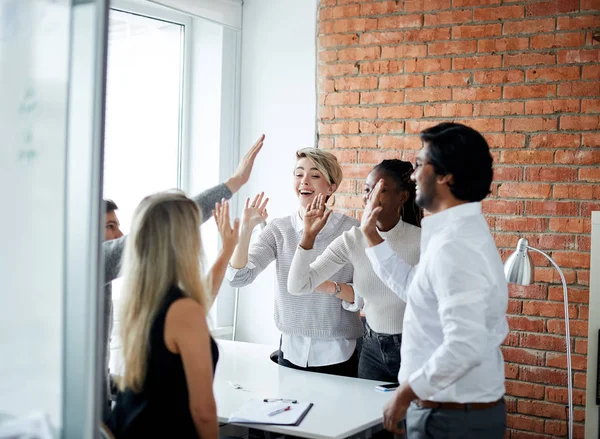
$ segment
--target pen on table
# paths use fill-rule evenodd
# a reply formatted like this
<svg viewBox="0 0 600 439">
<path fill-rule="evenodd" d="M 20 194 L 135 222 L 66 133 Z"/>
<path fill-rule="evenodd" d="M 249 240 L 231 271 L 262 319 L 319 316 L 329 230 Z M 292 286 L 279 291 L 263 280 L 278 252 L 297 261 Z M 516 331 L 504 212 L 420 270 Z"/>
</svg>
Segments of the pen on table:
<svg viewBox="0 0 600 439">
<path fill-rule="evenodd" d="M 288 407 L 281 408 L 273 411 L 269 413 L 268 412 L 268 416 L 273 416 L 282 413 L 291 409 L 291 406 L 286 406 Z"/>
</svg>

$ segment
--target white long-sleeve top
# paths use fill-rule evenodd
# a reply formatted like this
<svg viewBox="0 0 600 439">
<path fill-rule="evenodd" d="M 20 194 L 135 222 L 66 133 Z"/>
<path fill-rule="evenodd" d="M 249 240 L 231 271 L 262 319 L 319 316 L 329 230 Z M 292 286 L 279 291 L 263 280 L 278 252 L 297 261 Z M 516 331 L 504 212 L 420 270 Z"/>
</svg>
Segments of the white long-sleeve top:
<svg viewBox="0 0 600 439">
<path fill-rule="evenodd" d="M 359 226 L 345 232 L 333 241 L 321 255 L 317 257 L 314 249 L 305 250 L 298 246 L 291 265 L 287 284 L 290 294 L 309 294 L 318 286 L 350 262 L 354 269 L 353 287 L 355 294 L 355 304 L 362 307 L 368 324 L 374 331 L 385 334 L 401 334 L 405 304 L 375 273 L 365 253 L 368 244 Z M 417 265 L 419 258 L 421 228 L 400 221 L 388 232 L 378 232 L 401 257 L 411 265 Z"/>
<path fill-rule="evenodd" d="M 481 203 L 467 203 L 443 211 L 425 218 L 422 223 L 421 262 L 413 268 L 398 256 L 386 241 L 366 251 L 374 269 L 382 280 L 407 302 L 405 313 L 401 354 L 402 360 L 399 376 L 399 383 L 408 382 L 419 399 L 443 402 L 493 402 L 504 396 L 504 362 L 500 347 L 508 332 L 506 316 L 508 301 L 508 291 L 501 260 L 485 219 L 481 211 Z"/>
</svg>

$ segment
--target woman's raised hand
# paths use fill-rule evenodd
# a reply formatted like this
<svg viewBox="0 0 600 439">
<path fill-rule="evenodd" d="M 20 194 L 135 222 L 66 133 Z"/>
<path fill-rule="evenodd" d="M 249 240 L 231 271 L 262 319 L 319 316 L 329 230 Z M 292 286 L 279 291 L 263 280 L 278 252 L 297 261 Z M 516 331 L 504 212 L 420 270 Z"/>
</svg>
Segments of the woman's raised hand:
<svg viewBox="0 0 600 439">
<path fill-rule="evenodd" d="M 255 226 L 264 222 L 268 218 L 268 214 L 266 208 L 269 198 L 264 198 L 264 192 L 262 192 L 255 196 L 254 200 L 250 204 L 250 198 L 247 199 L 245 205 L 242 215 L 242 226 L 250 230 L 253 230 Z"/>
<path fill-rule="evenodd" d="M 325 198 L 323 194 L 318 194 L 307 207 L 304 216 L 304 234 L 314 238 L 326 225 L 327 220 L 333 211 L 329 210 L 325 211 Z"/>
<path fill-rule="evenodd" d="M 220 236 L 221 236 L 223 248 L 223 252 L 231 254 L 237 245 L 239 237 L 239 219 L 236 218 L 232 227 L 230 222 L 229 205 L 228 200 L 223 200 L 222 203 L 216 203 L 215 208 L 213 212 L 213 216 L 216 222 Z"/>
</svg>

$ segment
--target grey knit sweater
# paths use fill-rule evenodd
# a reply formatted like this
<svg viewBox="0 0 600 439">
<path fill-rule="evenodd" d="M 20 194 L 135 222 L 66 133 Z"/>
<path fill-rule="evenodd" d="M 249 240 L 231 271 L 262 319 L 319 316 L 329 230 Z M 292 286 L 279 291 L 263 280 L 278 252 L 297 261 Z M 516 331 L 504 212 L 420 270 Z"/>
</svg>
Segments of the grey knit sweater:
<svg viewBox="0 0 600 439">
<path fill-rule="evenodd" d="M 244 268 L 236 269 L 229 266 L 226 276 L 232 287 L 240 287 L 250 284 L 274 259 L 276 263 L 277 290 L 275 294 L 274 316 L 276 325 L 281 332 L 291 335 L 296 335 L 318 339 L 356 339 L 362 335 L 363 329 L 359 314 L 345 310 L 340 299 L 330 295 L 315 292 L 302 296 L 291 295 L 287 289 L 288 274 L 293 257 L 302 237 L 303 223 L 298 214 L 286 217 L 275 219 L 264 228 L 249 251 L 248 262 Z M 314 258 L 326 249 L 329 244 L 344 232 L 358 225 L 358 221 L 335 211 L 329 218 L 327 224 L 314 241 Z M 351 284 L 353 276 L 353 266 L 347 263 L 328 280 Z"/>
<path fill-rule="evenodd" d="M 110 336 L 112 328 L 113 315 L 112 298 L 112 289 L 111 282 L 120 276 L 121 263 L 127 237 L 126 236 L 113 240 L 103 242 L 104 264 L 104 331 L 103 338 L 104 342 L 103 353 L 105 361 L 105 366 L 106 374 L 108 377 L 108 365 L 110 349 Z M 203 222 L 211 218 L 215 204 L 224 198 L 229 199 L 233 195 L 225 184 L 221 184 L 207 190 L 192 198 L 196 202 L 200 208 Z M 108 395 L 104 396 L 107 400 Z"/>
</svg>

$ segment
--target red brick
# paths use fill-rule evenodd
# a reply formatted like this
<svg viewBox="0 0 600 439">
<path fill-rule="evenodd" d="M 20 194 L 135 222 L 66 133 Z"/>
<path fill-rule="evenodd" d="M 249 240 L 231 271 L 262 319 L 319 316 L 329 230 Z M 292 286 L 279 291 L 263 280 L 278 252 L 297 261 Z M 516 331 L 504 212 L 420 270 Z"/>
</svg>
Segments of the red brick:
<svg viewBox="0 0 600 439">
<path fill-rule="evenodd" d="M 552 267 L 548 267 L 536 266 L 534 272 L 535 270 L 535 279 L 539 282 L 543 282 L 562 283 L 558 272 Z M 576 282 L 576 271 L 571 269 L 566 269 L 566 268 L 562 270 L 566 281 L 569 284 Z M 544 265 L 549 265 L 546 260 Z"/>
<path fill-rule="evenodd" d="M 358 68 L 355 63 L 342 63 L 338 64 L 321 65 L 319 68 L 319 74 L 321 78 L 328 77 L 326 78 L 332 77 L 349 75 L 353 75 L 358 73 Z"/>
<path fill-rule="evenodd" d="M 589 304 L 589 290 L 584 288 L 576 287 L 568 287 L 567 291 L 569 303 L 578 303 Z M 564 294 L 562 285 L 560 286 L 550 286 L 549 289 L 548 300 L 557 301 L 564 301 Z"/>
<path fill-rule="evenodd" d="M 337 59 L 341 61 L 357 61 L 371 59 L 378 59 L 380 56 L 380 47 L 365 47 L 363 48 L 351 48 L 339 50 L 337 52 Z"/>
<path fill-rule="evenodd" d="M 405 151 L 408 150 L 415 150 L 417 151 L 421 149 L 422 143 L 419 136 L 411 136 L 403 134 L 399 136 L 389 136 L 383 135 L 378 137 L 378 146 L 381 148 L 401 150 Z"/>
<path fill-rule="evenodd" d="M 527 4 L 526 9 L 526 16 L 539 16 L 561 14 L 578 11 L 579 7 L 579 0 L 563 0 L 557 1 L 551 0 L 546 2 L 534 3 Z"/>
<path fill-rule="evenodd" d="M 525 181 L 542 182 L 561 182 L 576 181 L 578 178 L 577 173 L 577 169 L 561 167 L 549 167 L 546 166 L 542 167 L 529 167 L 525 169 Z"/>
<path fill-rule="evenodd" d="M 554 367 L 564 369 L 566 369 L 566 354 L 560 353 L 554 353 L 548 352 L 546 359 L 546 365 L 549 367 Z M 587 357 L 582 355 L 573 354 L 571 357 L 572 363 L 572 368 L 575 370 L 581 370 L 585 371 L 587 368 Z M 550 398 L 546 399 L 559 402 L 564 402 L 560 396 L 558 399 Z M 587 338 L 587 322 L 581 322 L 585 323 L 586 331 L 585 335 Z M 580 404 L 581 400 L 574 403 Z M 564 396 L 566 402 L 566 390 Z M 575 321 L 571 321 L 570 323 L 575 323 Z M 572 331 L 571 334 L 575 334 Z"/>
<path fill-rule="evenodd" d="M 579 207 L 578 203 L 574 202 L 541 201 L 526 201 L 526 213 L 529 215 L 560 216 L 576 216 L 578 213 Z"/>
<path fill-rule="evenodd" d="M 359 132 L 359 127 L 358 122 L 341 122 L 339 123 L 329 123 L 327 124 L 319 123 L 319 135 L 338 134 L 355 134 Z"/>
<path fill-rule="evenodd" d="M 318 148 L 321 149 L 330 149 L 334 147 L 334 138 L 332 137 L 320 137 L 318 143 Z"/>
<path fill-rule="evenodd" d="M 570 336 L 588 337 L 588 320 L 576 320 L 570 319 Z M 557 319 L 552 319 L 547 321 L 547 329 L 549 333 L 560 334 L 564 335 L 565 333 L 564 315 L 563 318 Z M 581 369 L 581 370 L 585 370 L 585 367 Z"/>
<path fill-rule="evenodd" d="M 579 172 L 579 180 L 581 181 L 596 182 L 600 182 L 600 168 L 581 168 Z"/>
<path fill-rule="evenodd" d="M 516 66 L 545 65 L 556 64 L 556 53 L 520 53 L 518 54 L 505 54 L 503 55 L 505 67 Z"/>
<path fill-rule="evenodd" d="M 453 61 L 452 70 L 463 70 L 480 69 L 497 68 L 501 67 L 502 63 L 502 57 L 499 55 L 487 55 L 485 56 L 475 56 L 459 58 L 453 58 L 452 63 Z"/>
<path fill-rule="evenodd" d="M 374 133 L 381 133 L 385 134 L 390 133 L 400 133 L 404 132 L 404 122 L 390 122 L 378 121 L 368 122 L 360 121 L 360 133 L 365 133 L 369 134 Z"/>
<path fill-rule="evenodd" d="M 319 35 L 322 35 L 334 33 L 334 22 L 332 21 L 321 21 L 319 24 Z"/>
<path fill-rule="evenodd" d="M 581 354 L 586 355 L 588 351 L 588 340 L 584 340 L 578 339 L 575 342 L 575 352 Z"/>
<path fill-rule="evenodd" d="M 546 19 L 538 19 L 509 22 L 504 23 L 503 28 L 503 32 L 505 35 L 524 34 L 532 34 L 551 31 L 555 28 L 555 18 L 548 18 Z"/>
<path fill-rule="evenodd" d="M 587 253 L 564 251 L 555 251 L 552 256 L 555 261 L 558 265 L 562 267 L 575 268 L 590 268 L 590 255 Z"/>
<path fill-rule="evenodd" d="M 405 0 L 405 12 L 426 11 L 433 11 L 437 10 L 450 9 L 451 5 L 451 0 Z"/>
<path fill-rule="evenodd" d="M 546 150 L 537 150 L 518 150 L 502 151 L 501 156 L 501 162 L 507 164 L 545 164 L 553 163 L 554 159 L 554 152 Z"/>
<path fill-rule="evenodd" d="M 573 63 L 585 63 L 600 62 L 600 50 L 596 49 L 579 49 L 575 50 L 563 50 L 558 52 L 558 63 L 562 64 Z"/>
<path fill-rule="evenodd" d="M 402 119 L 419 118 L 423 116 L 423 106 L 407 105 L 402 106 L 394 106 L 380 107 L 378 112 L 379 118 L 386 119 Z"/>
<path fill-rule="evenodd" d="M 578 99 L 554 99 L 550 100 L 530 100 L 525 103 L 525 114 L 544 114 L 567 113 L 575 113 L 579 112 L 580 103 Z"/>
<path fill-rule="evenodd" d="M 551 232 L 552 231 L 566 233 L 590 233 L 590 227 L 588 222 L 582 218 L 550 218 L 549 228 Z"/>
<path fill-rule="evenodd" d="M 591 29 L 600 28 L 600 15 L 580 15 L 578 16 L 574 16 L 558 17 L 557 24 L 557 30 L 572 30 Z"/>
<path fill-rule="evenodd" d="M 331 62 L 336 60 L 338 56 L 337 52 L 334 50 L 328 50 L 326 51 L 322 51 L 318 54 L 320 63 L 321 62 Z"/>
<path fill-rule="evenodd" d="M 427 50 L 427 46 L 424 44 L 404 44 L 397 46 L 386 46 L 382 47 L 381 59 L 389 58 L 393 59 L 410 58 L 421 58 L 426 56 Z"/>
<path fill-rule="evenodd" d="M 428 47 L 429 55 L 443 55 L 447 56 L 453 54 L 473 53 L 477 51 L 477 41 L 473 40 L 465 40 L 467 41 L 462 41 L 440 42 L 430 43 Z"/>
<path fill-rule="evenodd" d="M 600 130 L 600 116 L 562 116 L 560 120 L 560 130 L 573 130 L 577 131 L 586 130 Z"/>
<path fill-rule="evenodd" d="M 350 196 L 336 195 L 335 199 L 335 203 L 336 207 L 341 208 L 352 208 L 359 209 L 364 207 L 364 202 L 362 196 Z"/>
<path fill-rule="evenodd" d="M 555 161 L 557 163 L 567 164 L 588 165 L 596 165 L 600 164 L 600 150 L 596 151 L 562 151 L 560 150 L 556 152 Z"/>
<path fill-rule="evenodd" d="M 343 46 L 350 46 L 358 44 L 359 39 L 357 34 L 337 34 L 333 35 L 325 35 L 319 37 L 319 43 L 321 47 L 326 48 L 336 47 Z"/>
<path fill-rule="evenodd" d="M 526 73 L 526 78 L 528 82 L 535 81 L 559 82 L 579 79 L 580 75 L 580 67 L 575 66 L 573 67 L 563 67 L 541 68 L 530 69 Z"/>
<path fill-rule="evenodd" d="M 349 137 L 341 136 L 335 136 L 335 148 L 375 148 L 377 145 L 377 136 L 347 136 Z"/>
<path fill-rule="evenodd" d="M 527 49 L 529 46 L 529 38 L 522 38 L 510 37 L 512 38 L 484 39 L 478 41 L 478 52 L 493 52 L 493 53 L 509 51 L 514 51 Z"/>
<path fill-rule="evenodd" d="M 423 23 L 423 16 L 419 14 L 414 15 L 399 15 L 395 16 L 383 17 L 378 19 L 377 28 L 381 30 L 394 29 L 402 29 L 407 28 L 422 27 Z"/>
<path fill-rule="evenodd" d="M 409 60 L 405 61 L 405 72 L 409 73 L 420 72 L 426 73 L 440 71 L 451 70 L 451 58 L 436 58 L 434 59 L 423 59 Z"/>
<path fill-rule="evenodd" d="M 321 107 L 319 110 L 319 119 L 322 120 L 331 120 L 335 118 L 335 111 L 334 107 Z"/>
<path fill-rule="evenodd" d="M 404 35 L 403 32 L 369 32 L 361 34 L 360 39 L 360 45 L 377 45 L 396 44 L 400 44 L 403 40 Z"/>
<path fill-rule="evenodd" d="M 545 318 L 532 318 L 524 316 L 509 316 L 507 318 L 511 331 L 541 332 L 545 332 Z M 508 361 L 536 365 L 543 365 L 543 354 L 539 355 L 538 356 L 537 351 L 530 351 L 537 354 L 535 355 L 531 353 L 527 356 L 523 356 L 522 353 L 523 349 L 519 349 L 521 359 L 518 361 L 514 358 L 508 358 L 505 352 L 505 360 Z"/>
<path fill-rule="evenodd" d="M 375 92 L 360 92 L 360 104 L 383 104 L 404 103 L 404 91 L 390 91 L 386 92 L 379 91 Z"/>
<path fill-rule="evenodd" d="M 401 155 L 401 151 L 387 149 L 389 150 L 379 150 L 359 151 L 359 160 L 361 163 L 376 164 L 380 163 L 382 160 L 393 159 L 400 159 Z"/>
<path fill-rule="evenodd" d="M 583 46 L 585 42 L 585 32 L 575 32 L 573 33 L 557 33 L 538 35 L 531 37 L 530 44 L 531 49 L 536 49 L 534 50 L 543 49 L 571 47 L 576 47 Z"/>
<path fill-rule="evenodd" d="M 503 6 L 487 8 L 482 8 L 474 9 L 474 21 L 492 21 L 513 19 L 522 18 L 524 17 L 524 7 L 520 5 L 512 5 L 510 6 Z"/>
<path fill-rule="evenodd" d="M 368 165 L 356 164 L 358 165 L 346 166 L 344 168 L 344 178 L 352 178 L 365 179 L 368 175 L 372 169 L 372 165 Z"/>
<path fill-rule="evenodd" d="M 359 103 L 359 93 L 353 92 L 341 92 L 337 93 L 329 93 L 325 94 L 325 105 L 354 105 Z"/>
<path fill-rule="evenodd" d="M 561 370 L 555 370 L 541 367 L 529 366 L 519 366 L 519 378 L 520 380 L 534 383 L 559 385 L 566 384 L 566 372 Z M 538 334 L 522 334 L 522 338 L 527 336 L 544 337 Z M 557 337 L 564 343 L 564 341 L 562 337 Z M 565 350 L 563 345 L 561 350 Z M 550 338 L 554 336 L 546 336 Z M 518 411 L 522 413 L 521 410 Z"/>
<path fill-rule="evenodd" d="M 499 24 L 471 25 L 466 25 L 456 26 L 452 28 L 452 39 L 462 39 L 481 38 L 499 36 L 502 34 L 502 24 L 498 23 Z"/>
<path fill-rule="evenodd" d="M 320 93 L 325 92 L 327 93 L 336 91 L 335 90 L 335 84 L 334 80 L 325 78 L 323 79 L 319 79 L 317 83 L 318 87 L 318 92 Z"/>
<path fill-rule="evenodd" d="M 581 145 L 583 146 L 592 147 L 596 147 L 600 146 L 600 133 L 584 133 L 582 136 L 582 140 Z"/>
<path fill-rule="evenodd" d="M 484 84 L 497 84 L 513 82 L 524 82 L 525 76 L 522 70 L 495 70 L 493 71 L 482 71 L 476 72 L 473 74 L 475 83 Z"/>
<path fill-rule="evenodd" d="M 467 6 L 484 6 L 489 5 L 500 4 L 502 0 L 453 0 L 453 2 L 452 7 L 457 8 Z"/>
<path fill-rule="evenodd" d="M 528 236 L 529 241 L 532 246 L 537 248 L 541 248 L 545 250 L 564 249 L 575 249 L 574 241 L 574 237 L 570 235 L 558 235 L 554 234 L 542 233 L 543 234 L 531 235 Z"/>
<path fill-rule="evenodd" d="M 437 74 L 430 74 L 425 77 L 426 81 L 426 86 L 431 87 L 460 86 L 464 86 L 469 85 L 470 75 L 469 73 L 439 73 Z"/>
<path fill-rule="evenodd" d="M 580 305 L 579 308 L 579 314 L 578 318 L 583 321 L 588 322 L 589 320 L 589 306 L 587 305 Z M 582 330 L 587 330 L 587 325 L 586 325 L 582 327 Z M 588 280 L 588 286 L 589 284 L 589 278 Z M 580 271 L 582 270 L 578 270 L 578 272 Z M 587 332 L 586 335 L 587 337 Z"/>
<path fill-rule="evenodd" d="M 402 73 L 404 66 L 404 61 L 388 60 L 383 61 L 365 61 L 360 63 L 360 74 L 387 74 Z M 356 66 L 353 63 L 352 66 Z"/>
<path fill-rule="evenodd" d="M 529 85 L 520 85 L 510 86 L 506 85 L 503 87 L 504 91 L 504 99 L 522 99 L 539 98 L 556 97 L 556 85 L 538 84 L 531 84 Z"/>
<path fill-rule="evenodd" d="M 544 433 L 544 419 L 512 414 L 508 414 L 506 421 L 508 429 L 524 430 L 533 432 Z M 527 396 L 528 390 L 533 385 L 520 382 L 511 382 L 509 392 L 509 386 L 507 381 L 507 393 L 515 396 L 519 396 L 534 399 L 543 399 L 543 396 L 541 397 Z M 537 386 L 541 388 L 543 394 L 543 386 Z M 537 396 L 537 390 L 535 395 Z"/>
<path fill-rule="evenodd" d="M 563 303 L 542 301 L 528 301 L 523 303 L 523 314 L 528 315 L 544 317 L 564 317 Z M 570 305 L 569 309 L 571 318 L 577 318 L 577 310 L 575 305 Z"/>
<path fill-rule="evenodd" d="M 426 14 L 424 18 L 424 26 L 428 27 L 431 26 L 436 26 L 452 24 L 465 23 L 472 21 L 473 12 L 469 8 L 464 10 L 455 10 L 440 12 L 433 14 Z"/>
<path fill-rule="evenodd" d="M 346 77 L 335 79 L 335 91 L 362 90 L 367 89 L 373 89 L 377 88 L 378 84 L 378 78 L 374 76 L 370 76 L 368 77 Z"/>
<path fill-rule="evenodd" d="M 580 96 L 585 97 L 596 96 L 600 95 L 600 83 L 596 82 L 566 82 L 558 85 L 558 96 Z"/>
<path fill-rule="evenodd" d="M 600 65 L 592 65 L 588 66 L 583 66 L 582 75 L 582 79 L 587 79 L 596 80 L 600 79 Z"/>
<path fill-rule="evenodd" d="M 446 103 L 444 104 L 428 105 L 424 107 L 424 117 L 470 117 L 473 113 L 473 109 L 471 104 L 466 104 Z"/>
<path fill-rule="evenodd" d="M 523 286 L 510 284 L 509 287 L 509 297 L 517 298 L 530 299 L 547 299 L 548 286 L 544 284 L 536 284 L 527 286 Z M 540 332 L 539 330 L 534 332 Z"/>
<path fill-rule="evenodd" d="M 596 0 L 581 0 L 581 11 L 596 11 L 600 10 L 600 3 Z"/>
<path fill-rule="evenodd" d="M 373 119 L 377 118 L 377 107 L 370 107 L 366 108 L 362 107 L 334 107 L 335 113 L 335 119 Z"/>
<path fill-rule="evenodd" d="M 489 134 L 485 136 L 490 148 L 520 148 L 525 147 L 526 135 L 522 134 Z"/>
<path fill-rule="evenodd" d="M 524 108 L 525 104 L 522 102 L 502 102 L 498 103 L 481 103 L 473 105 L 473 116 L 498 115 L 520 115 L 524 114 Z"/>
<path fill-rule="evenodd" d="M 507 336 L 503 343 L 504 346 L 510 346 L 514 347 L 519 345 L 520 334 L 516 332 L 510 332 Z"/>
<path fill-rule="evenodd" d="M 508 379 L 514 379 L 518 377 L 518 366 L 510 364 L 505 363 L 505 377 Z"/>
<path fill-rule="evenodd" d="M 578 148 L 581 142 L 581 136 L 578 134 L 559 134 L 543 133 L 545 134 L 532 135 L 530 140 L 529 147 L 532 148 Z M 526 107 L 527 109 L 527 102 Z"/>
<path fill-rule="evenodd" d="M 376 15 L 387 14 L 397 12 L 403 12 L 403 5 L 395 1 L 383 1 L 385 2 L 369 3 L 360 5 L 360 11 L 361 15 Z"/>
<path fill-rule="evenodd" d="M 334 149 L 336 150 L 327 151 L 333 153 L 341 164 L 352 164 L 357 163 L 357 151 L 350 150 Z"/>
<path fill-rule="evenodd" d="M 522 167 L 497 166 L 494 166 L 494 182 L 509 181 L 522 181 L 523 171 Z"/>
<path fill-rule="evenodd" d="M 581 101 L 581 111 L 584 113 L 599 113 L 600 111 L 600 99 L 585 99 Z"/>
<path fill-rule="evenodd" d="M 523 213 L 524 209 L 522 201 L 485 198 L 482 203 L 483 212 L 487 214 L 504 214 L 508 213 L 514 215 L 518 215 Z M 516 241 L 513 243 L 516 244 Z M 511 243 L 511 247 L 513 246 Z"/>
<path fill-rule="evenodd" d="M 558 118 L 528 118 L 506 119 L 506 131 L 512 132 L 515 131 L 553 131 L 557 129 L 558 122 Z"/>
<path fill-rule="evenodd" d="M 511 198 L 549 198 L 551 191 L 551 184 L 516 183 L 502 183 L 499 188 L 499 196 Z"/>
<path fill-rule="evenodd" d="M 377 19 L 353 18 L 349 19 L 342 19 L 334 21 L 334 32 L 338 33 L 357 32 L 363 32 L 376 29 L 377 27 Z"/>
<path fill-rule="evenodd" d="M 531 232 L 543 232 L 547 230 L 548 226 L 548 218 L 536 218 L 514 217 L 496 217 L 496 230 L 503 231 L 509 231 L 522 232 L 526 231 Z"/>
<path fill-rule="evenodd" d="M 586 374 L 584 373 L 576 372 L 575 374 L 574 372 L 573 382 L 573 386 L 577 388 L 581 388 L 585 389 L 586 387 Z"/>
<path fill-rule="evenodd" d="M 501 87 L 497 86 L 489 86 L 487 87 L 478 87 L 456 88 L 452 89 L 453 96 L 452 101 L 479 101 L 496 100 L 501 98 L 502 92 Z"/>
<path fill-rule="evenodd" d="M 401 75 L 397 76 L 385 76 L 380 78 L 379 89 L 395 89 L 416 88 L 424 86 L 424 79 L 423 75 Z"/>
<path fill-rule="evenodd" d="M 408 30 L 404 33 L 406 42 L 427 42 L 443 40 L 445 41 L 450 39 L 450 30 L 447 28 L 432 28 L 428 29 Z"/>
<path fill-rule="evenodd" d="M 360 5 L 344 5 L 342 6 L 337 6 L 329 8 L 325 8 L 321 9 L 320 14 L 320 19 L 325 20 L 345 18 L 352 17 L 356 17 L 360 15 Z"/>
<path fill-rule="evenodd" d="M 430 127 L 437 125 L 440 121 L 430 120 L 407 120 L 406 123 L 406 134 L 417 134 Z"/>
<path fill-rule="evenodd" d="M 577 236 L 577 249 L 580 251 L 584 251 L 589 252 L 591 249 L 591 241 L 590 237 L 586 236 Z M 589 277 L 589 272 L 586 270 L 578 271 L 578 283 L 581 285 L 590 285 L 587 281 L 587 277 Z M 597 206 L 594 210 L 598 210 Z M 592 216 L 590 215 L 584 215 L 587 216 Z"/>
<path fill-rule="evenodd" d="M 446 101 L 451 99 L 452 92 L 450 88 L 437 88 L 435 89 L 412 89 L 406 90 L 405 94 L 405 98 L 407 102 L 427 102 Z"/>
</svg>

